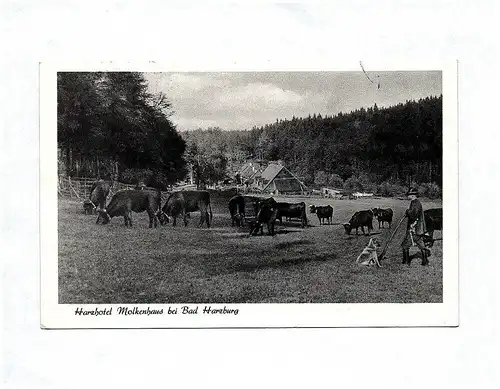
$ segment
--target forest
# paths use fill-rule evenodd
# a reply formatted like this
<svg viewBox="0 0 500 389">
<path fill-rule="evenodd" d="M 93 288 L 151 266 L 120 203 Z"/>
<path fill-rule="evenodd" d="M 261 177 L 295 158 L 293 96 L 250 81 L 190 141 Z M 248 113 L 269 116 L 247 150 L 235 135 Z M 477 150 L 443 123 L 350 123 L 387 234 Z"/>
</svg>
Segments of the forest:
<svg viewBox="0 0 500 389">
<path fill-rule="evenodd" d="M 186 163 L 184 157 L 185 143 L 170 119 L 172 111 L 171 104 L 164 94 L 152 94 L 148 92 L 148 84 L 141 73 L 125 72 L 59 72 L 57 78 L 57 119 L 59 172 L 68 175 L 111 179 L 129 183 L 146 182 L 152 186 L 163 188 L 184 178 L 187 172 Z"/>
<path fill-rule="evenodd" d="M 327 186 L 340 187 L 349 190 L 361 190 L 373 192 L 392 192 L 391 188 L 400 193 L 410 185 L 427 185 L 426 191 L 439 192 L 442 185 L 442 96 L 434 96 L 416 101 L 410 101 L 386 108 L 371 107 L 329 116 L 314 115 L 303 118 L 279 119 L 274 123 L 244 131 L 229 131 L 216 128 L 181 133 L 187 143 L 188 150 L 195 150 L 226 169 L 233 175 L 241 164 L 250 159 L 262 161 L 281 161 L 307 185 L 313 187 Z"/>
</svg>

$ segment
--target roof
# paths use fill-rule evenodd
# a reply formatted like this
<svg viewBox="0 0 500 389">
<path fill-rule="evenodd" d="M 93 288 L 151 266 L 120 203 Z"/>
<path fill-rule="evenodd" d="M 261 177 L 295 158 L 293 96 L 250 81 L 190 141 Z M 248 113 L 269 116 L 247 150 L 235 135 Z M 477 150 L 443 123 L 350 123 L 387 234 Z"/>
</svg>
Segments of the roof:
<svg viewBox="0 0 500 389">
<path fill-rule="evenodd" d="M 253 177 L 259 173 L 262 169 L 261 165 L 259 163 L 251 162 L 246 162 L 241 168 L 238 173 L 243 179 L 249 179 Z"/>
<path fill-rule="evenodd" d="M 266 168 L 261 174 L 261 176 L 264 180 L 268 181 L 272 181 L 276 176 L 284 167 L 284 166 L 273 163 L 270 163 Z"/>
</svg>

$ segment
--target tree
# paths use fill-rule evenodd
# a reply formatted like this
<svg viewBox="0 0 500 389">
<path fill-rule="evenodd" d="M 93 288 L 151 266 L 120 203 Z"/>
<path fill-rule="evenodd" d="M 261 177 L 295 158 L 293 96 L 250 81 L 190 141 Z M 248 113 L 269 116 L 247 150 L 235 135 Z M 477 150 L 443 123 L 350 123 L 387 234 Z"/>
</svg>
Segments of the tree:
<svg viewBox="0 0 500 389">
<path fill-rule="evenodd" d="M 224 148 L 214 149 L 208 150 L 194 140 L 190 140 L 187 147 L 186 157 L 187 161 L 192 167 L 194 177 L 196 182 L 197 188 L 201 188 L 207 185 L 216 184 L 224 179 L 227 175 L 227 165 L 228 161 L 224 153 Z M 188 136 L 188 138 L 196 138 L 196 136 Z"/>
<path fill-rule="evenodd" d="M 87 72 L 67 73 L 58 73 L 58 146 L 66 160 L 66 169 L 69 174 L 77 174 L 81 172 L 91 175 L 99 175 L 99 161 L 106 161 L 113 165 L 117 163 L 121 172 L 127 169 L 142 169 L 152 172 L 150 180 L 156 184 L 164 187 L 184 177 L 186 173 L 184 157 L 185 144 L 169 118 L 171 106 L 165 95 L 149 93 L 146 81 L 141 73 L 131 72 Z"/>
<path fill-rule="evenodd" d="M 341 177 L 337 174 L 333 173 L 328 178 L 328 186 L 335 188 L 343 188 L 344 182 Z"/>
<path fill-rule="evenodd" d="M 328 181 L 328 176 L 325 172 L 320 170 L 321 171 L 317 171 L 314 177 L 314 184 L 319 187 L 326 186 Z"/>
<path fill-rule="evenodd" d="M 354 176 L 350 176 L 344 183 L 344 189 L 349 192 L 359 192 L 363 191 L 363 187 L 362 183 L 358 180 L 358 178 Z"/>
</svg>

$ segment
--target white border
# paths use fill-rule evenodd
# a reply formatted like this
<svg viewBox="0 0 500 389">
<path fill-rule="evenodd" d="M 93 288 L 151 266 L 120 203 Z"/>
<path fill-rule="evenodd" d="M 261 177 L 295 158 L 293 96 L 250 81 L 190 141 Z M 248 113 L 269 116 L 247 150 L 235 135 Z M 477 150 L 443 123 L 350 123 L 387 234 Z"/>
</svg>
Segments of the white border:
<svg viewBox="0 0 500 389">
<path fill-rule="evenodd" d="M 359 59 L 345 60 L 336 62 L 334 66 L 317 66 L 318 61 L 293 66 L 289 63 L 267 63 L 263 66 L 262 61 L 225 64 L 210 60 L 201 68 L 194 62 L 174 63 L 98 62 L 44 63 L 40 65 L 40 236 L 41 258 L 41 328 L 131 328 L 228 327 L 368 327 L 391 326 L 457 326 L 459 321 L 458 314 L 458 134 L 457 111 L 457 63 L 437 61 L 364 61 L 365 68 L 375 70 L 443 70 L 443 199 L 444 215 L 443 246 L 443 303 L 429 304 L 226 304 L 226 308 L 239 308 L 239 315 L 196 315 L 106 316 L 77 316 L 73 314 L 77 307 L 92 310 L 112 307 L 116 313 L 117 304 L 78 305 L 58 304 L 57 212 L 57 120 L 56 77 L 57 71 L 91 71 L 132 70 L 145 72 L 200 71 L 340 71 L 359 70 Z M 180 304 L 127 305 L 133 307 L 158 309 L 186 305 Z M 222 308 L 224 304 L 211 304 L 213 308 Z M 207 304 L 198 304 L 200 311 Z"/>
</svg>

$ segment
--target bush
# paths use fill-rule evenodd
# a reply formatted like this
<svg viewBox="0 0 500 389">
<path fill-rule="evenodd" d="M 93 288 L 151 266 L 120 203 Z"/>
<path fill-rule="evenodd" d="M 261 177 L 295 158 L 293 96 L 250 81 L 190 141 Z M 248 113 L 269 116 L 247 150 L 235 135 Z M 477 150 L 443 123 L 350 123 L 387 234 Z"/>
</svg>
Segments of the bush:
<svg viewBox="0 0 500 389">
<path fill-rule="evenodd" d="M 370 178 L 367 174 L 360 174 L 358 178 L 359 182 L 360 182 L 362 187 L 362 191 L 368 193 L 375 193 L 377 188 L 376 184 L 373 184 Z"/>
<path fill-rule="evenodd" d="M 442 195 L 442 191 L 440 187 L 436 183 L 432 182 L 433 183 L 423 183 L 418 187 L 419 195 L 419 196 L 424 197 L 428 197 L 426 198 L 433 199 L 440 198 Z"/>
<path fill-rule="evenodd" d="M 327 184 L 328 178 L 327 174 L 323 171 L 318 171 L 315 173 L 314 182 L 315 186 L 319 187 L 326 186 Z"/>
<path fill-rule="evenodd" d="M 333 173 L 328 179 L 328 186 L 335 188 L 343 188 L 344 184 L 344 182 L 342 178 L 337 174 Z"/>
<path fill-rule="evenodd" d="M 375 193 L 377 189 L 377 185 L 370 182 L 368 175 L 361 175 L 357 177 L 351 176 L 345 181 L 343 186 L 345 190 L 352 193 L 356 192 Z"/>
<path fill-rule="evenodd" d="M 386 197 L 394 197 L 403 195 L 407 192 L 406 191 L 405 187 L 402 186 L 397 184 L 392 184 L 388 182 L 383 182 L 377 186 L 376 193 L 381 196 Z"/>
<path fill-rule="evenodd" d="M 388 182 L 383 182 L 377 186 L 376 194 L 385 197 L 391 197 L 395 195 L 392 193 L 391 186 Z"/>
<path fill-rule="evenodd" d="M 156 188 L 163 190 L 168 190 L 170 187 L 169 183 L 170 183 L 169 179 L 171 179 L 168 174 L 160 171 L 152 171 L 148 169 L 125 169 L 121 174 L 119 180 L 121 182 L 134 185 L 139 184 L 143 184 L 146 186 Z"/>
<path fill-rule="evenodd" d="M 344 189 L 349 192 L 359 192 L 363 191 L 363 186 L 362 184 L 357 177 L 353 176 L 350 176 L 344 183 Z"/>
<path fill-rule="evenodd" d="M 132 184 L 134 185 L 142 182 L 147 185 L 148 185 L 153 173 L 151 170 L 143 169 L 124 169 L 120 176 L 120 181 L 127 184 Z"/>
</svg>

